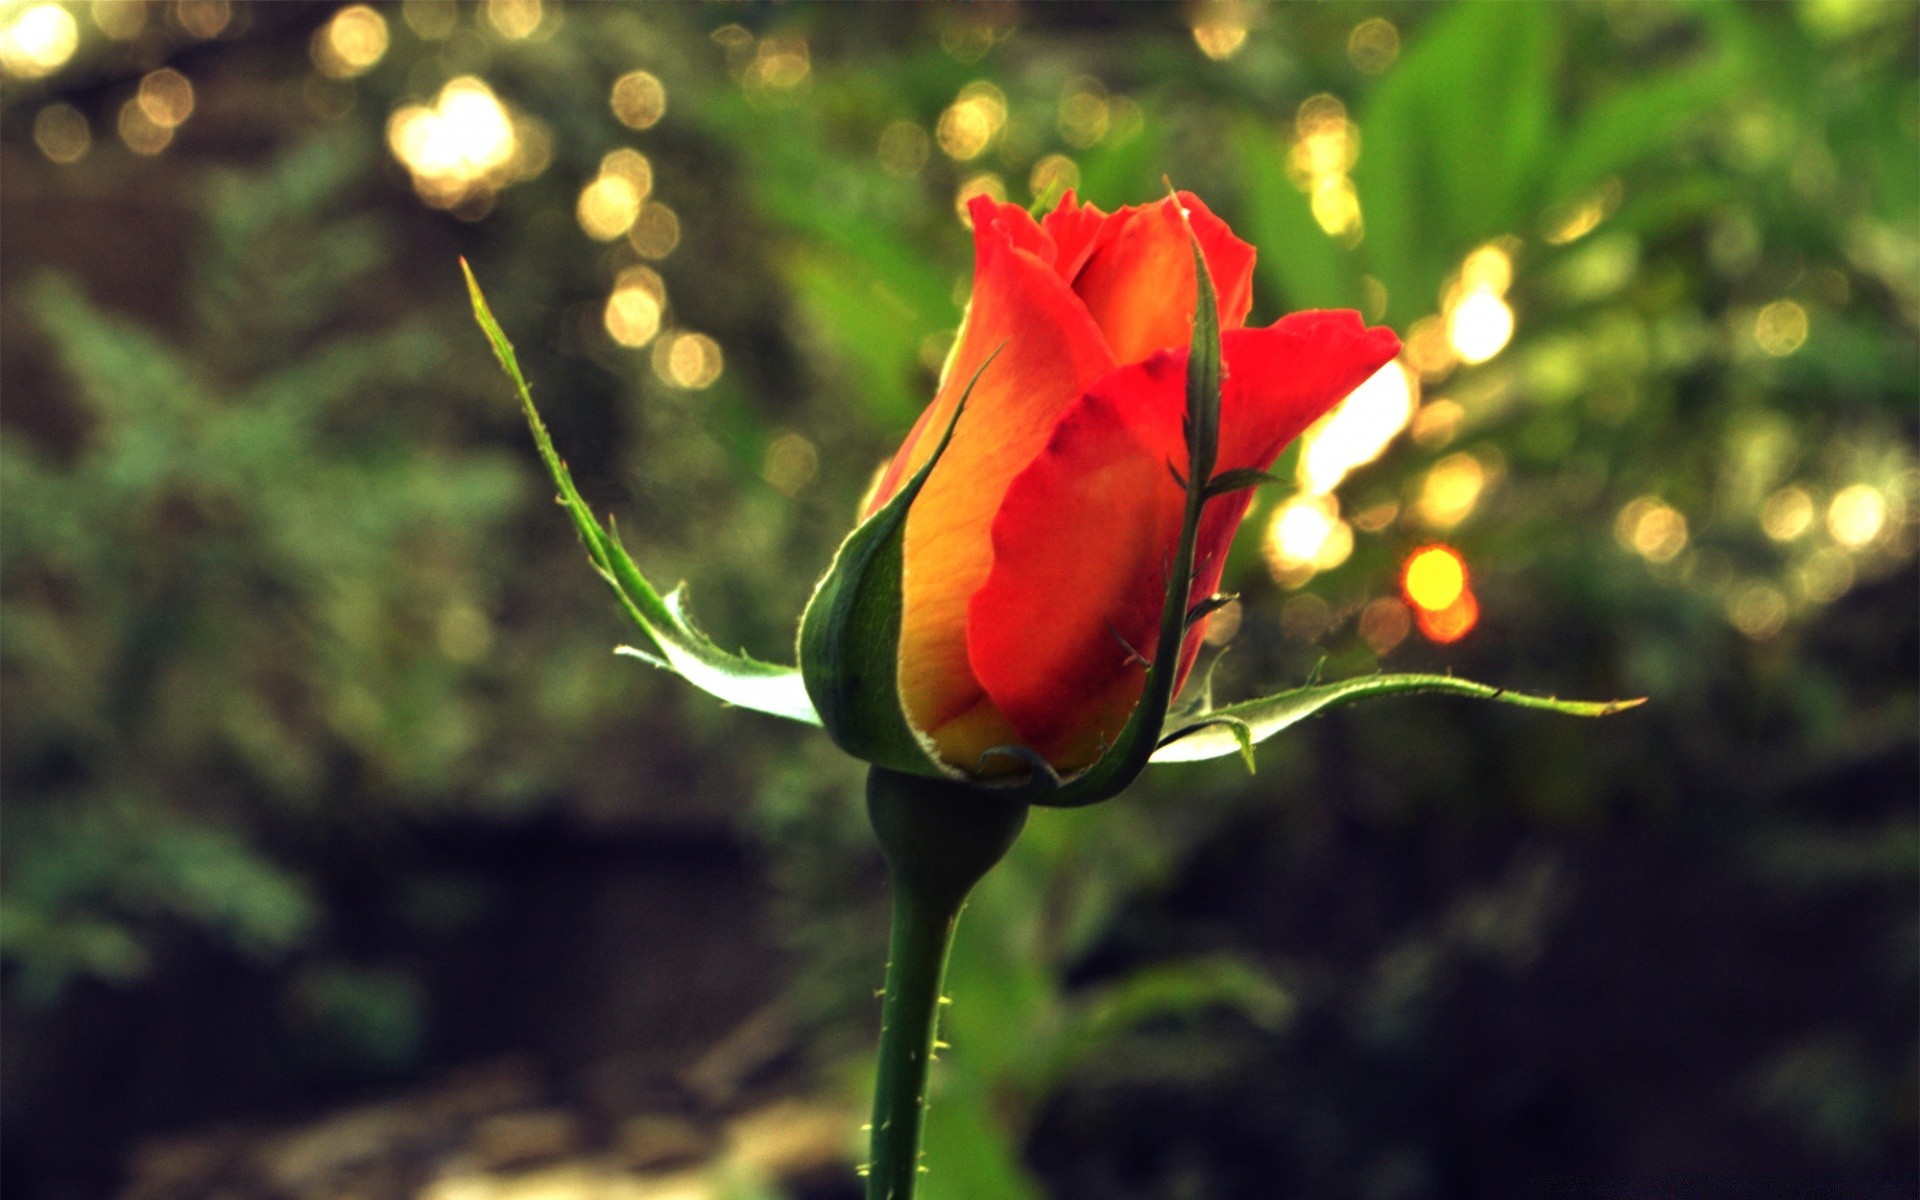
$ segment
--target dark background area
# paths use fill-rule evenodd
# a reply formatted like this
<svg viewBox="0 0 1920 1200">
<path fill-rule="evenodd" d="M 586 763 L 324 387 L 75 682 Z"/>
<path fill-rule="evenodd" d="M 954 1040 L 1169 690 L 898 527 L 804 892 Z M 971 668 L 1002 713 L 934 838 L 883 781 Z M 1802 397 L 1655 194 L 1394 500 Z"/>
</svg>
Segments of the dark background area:
<svg viewBox="0 0 1920 1200">
<path fill-rule="evenodd" d="M 928 1199 L 1915 1194 L 1920 463 L 1920 11 L 1905 3 L 635 5 L 42 1 L 0 12 L 0 395 L 0 709 L 1 1185 L 13 1196 L 852 1197 L 884 939 L 884 883 L 859 804 L 860 770 L 816 736 L 730 710 L 609 649 L 626 634 L 559 512 L 463 294 L 456 259 L 474 264 L 579 481 L 657 583 L 684 580 L 717 639 L 776 659 L 868 480 L 927 399 L 964 299 L 971 246 L 955 200 L 983 188 L 1024 204 L 1063 182 L 1109 208 L 1191 187 L 1259 248 L 1255 320 L 1306 307 L 1358 307 L 1408 342 L 1398 390 L 1311 449 L 1285 458 L 1237 543 L 1222 695 L 1376 670 L 1441 670 L 1566 697 L 1650 696 L 1645 708 L 1595 723 L 1445 700 L 1398 700 L 1310 721 L 1239 763 L 1165 767 L 1095 811 L 1041 813 L 962 922 L 929 1136 Z M 1478 621 L 1446 641 L 1401 598 L 1401 564 L 1435 542 L 1468 564 Z"/>
</svg>

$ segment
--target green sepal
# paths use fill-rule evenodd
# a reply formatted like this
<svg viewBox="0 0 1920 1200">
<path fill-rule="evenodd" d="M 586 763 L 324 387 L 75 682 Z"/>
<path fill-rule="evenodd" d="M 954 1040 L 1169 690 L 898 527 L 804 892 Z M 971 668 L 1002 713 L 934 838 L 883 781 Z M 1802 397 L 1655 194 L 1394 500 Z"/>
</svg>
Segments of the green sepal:
<svg viewBox="0 0 1920 1200">
<path fill-rule="evenodd" d="M 1602 717 L 1644 704 L 1644 698 L 1598 702 L 1568 701 L 1517 692 L 1450 676 L 1426 674 L 1375 674 L 1327 684 L 1312 685 L 1195 714 L 1165 734 L 1151 760 L 1156 763 L 1203 761 L 1239 752 L 1252 768 L 1252 746 L 1315 714 L 1361 700 L 1384 696 L 1421 693 L 1448 693 L 1580 717 Z"/>
<path fill-rule="evenodd" d="M 533 402 L 513 348 L 494 317 L 467 262 L 461 262 L 477 322 L 487 336 L 502 367 L 515 386 L 537 448 L 594 567 L 613 590 L 622 609 L 642 635 L 642 645 L 620 647 L 618 651 L 674 673 L 724 702 L 815 726 L 821 724 L 797 669 L 726 652 L 693 625 L 686 611 L 684 585 L 663 598 L 645 578 L 622 545 L 610 520 L 604 529 L 582 499 Z"/>
<path fill-rule="evenodd" d="M 1028 749 L 1015 746 L 988 752 L 1024 761 L 1031 769 L 1026 780 L 1011 791 L 1030 804 L 1052 807 L 1079 807 L 1110 799 L 1126 788 L 1145 769 L 1158 746 L 1170 706 L 1190 616 L 1188 608 L 1199 527 L 1217 457 L 1221 398 L 1222 349 L 1215 289 L 1199 241 L 1188 226 L 1196 283 L 1196 298 L 1189 355 L 1184 430 L 1188 459 L 1185 476 L 1168 464 L 1185 491 L 1183 522 L 1175 556 L 1169 571 L 1154 659 L 1147 669 L 1142 695 L 1116 739 L 1088 769 L 1064 780 Z"/>
<path fill-rule="evenodd" d="M 1207 495 L 1212 498 L 1229 494 L 1233 492 L 1280 482 L 1280 478 L 1270 472 L 1257 468 L 1244 468 L 1222 472 L 1212 478 L 1208 486 Z"/>
<path fill-rule="evenodd" d="M 943 763 L 908 717 L 899 690 L 899 663 L 903 597 L 904 537 L 908 511 L 949 444 L 972 389 L 997 351 L 974 373 L 933 453 L 897 493 L 846 537 L 802 615 L 798 640 L 798 658 L 805 687 L 826 731 L 842 749 L 862 760 L 903 774 L 953 778 L 961 773 Z"/>
</svg>

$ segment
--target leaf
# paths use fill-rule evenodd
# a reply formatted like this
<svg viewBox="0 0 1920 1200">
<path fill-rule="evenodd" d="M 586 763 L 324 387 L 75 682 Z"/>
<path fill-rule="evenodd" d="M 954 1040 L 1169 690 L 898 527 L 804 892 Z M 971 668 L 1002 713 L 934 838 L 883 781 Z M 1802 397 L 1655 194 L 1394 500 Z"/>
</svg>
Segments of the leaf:
<svg viewBox="0 0 1920 1200">
<path fill-rule="evenodd" d="M 909 509 L 950 442 L 974 385 L 999 353 L 997 348 L 975 373 L 933 453 L 904 486 L 845 539 L 802 616 L 797 650 L 806 689 L 835 743 L 862 760 L 912 775 L 954 777 L 959 774 L 941 761 L 910 722 L 898 690 L 905 524 Z"/>
<path fill-rule="evenodd" d="M 1218 451 L 1222 354 L 1216 292 L 1202 250 L 1190 227 L 1188 231 L 1196 278 L 1196 299 L 1188 364 L 1186 434 L 1188 461 L 1185 510 L 1177 551 L 1169 572 L 1153 664 L 1147 668 L 1143 693 L 1113 744 L 1087 770 L 1064 782 L 1032 751 L 1017 746 L 987 751 L 1019 758 L 1033 767 L 1022 797 L 1030 803 L 1052 807 L 1078 807 L 1112 798 L 1137 778 L 1151 759 L 1166 721 L 1189 621 L 1187 604 L 1190 593 L 1197 536 Z"/>
<path fill-rule="evenodd" d="M 645 638 L 642 646 L 621 646 L 618 651 L 670 671 L 726 703 L 817 726 L 821 720 L 809 700 L 798 670 L 724 651 L 694 626 L 686 613 L 684 587 L 662 598 L 632 561 L 611 525 L 604 529 L 585 504 L 538 413 L 512 347 L 494 317 L 467 262 L 461 262 L 477 321 L 487 336 L 502 367 L 515 386 L 537 448 L 597 572 L 609 583 L 624 611 Z"/>
<path fill-rule="evenodd" d="M 1644 698 L 1603 702 L 1566 701 L 1523 693 L 1449 676 L 1425 674 L 1379 674 L 1301 688 L 1200 713 L 1163 737 L 1151 760 L 1158 763 L 1202 761 L 1238 752 L 1250 753 L 1250 746 L 1323 711 L 1373 697 L 1420 693 L 1449 693 L 1580 717 L 1603 717 L 1644 704 Z"/>
<path fill-rule="evenodd" d="M 1389 322 L 1409 322 L 1429 309 L 1446 274 L 1473 244 L 1521 228 L 1533 208 L 1556 150 L 1555 95 L 1560 54 L 1559 20 L 1549 4 L 1473 3 L 1448 7 L 1423 26 L 1396 66 L 1372 92 L 1358 118 L 1364 145 L 1351 177 L 1359 195 L 1365 228 L 1362 250 L 1371 273 L 1387 286 Z"/>
<path fill-rule="evenodd" d="M 1547 194 L 1549 203 L 1565 204 L 1616 172 L 1665 154 L 1692 129 L 1715 123 L 1720 115 L 1717 104 L 1735 91 L 1746 75 L 1745 64 L 1729 49 L 1722 49 L 1711 58 L 1659 76 L 1627 85 L 1587 106 L 1577 124 L 1569 131 L 1556 153 Z"/>
</svg>

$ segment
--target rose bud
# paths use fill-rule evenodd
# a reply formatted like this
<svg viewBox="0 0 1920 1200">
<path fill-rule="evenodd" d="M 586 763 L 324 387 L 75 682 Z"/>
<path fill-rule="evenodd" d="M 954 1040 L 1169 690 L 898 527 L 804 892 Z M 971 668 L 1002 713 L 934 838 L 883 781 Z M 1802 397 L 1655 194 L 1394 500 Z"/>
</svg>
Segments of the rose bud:
<svg viewBox="0 0 1920 1200">
<path fill-rule="evenodd" d="M 1399 352 L 1396 335 L 1349 312 L 1298 312 L 1263 328 L 1247 328 L 1255 252 L 1190 193 L 1108 214 L 1069 195 L 1040 223 L 1019 207 L 977 196 L 971 204 L 976 254 L 973 296 L 939 391 L 886 470 L 863 515 L 870 523 L 909 485 L 920 488 L 906 509 L 899 553 L 897 660 L 866 663 L 865 688 L 892 690 L 911 735 L 876 746 L 858 720 L 836 723 L 834 685 L 817 686 L 803 634 L 801 666 L 828 729 L 849 749 L 881 764 L 911 771 L 930 757 L 950 775 L 989 776 L 1018 772 L 1038 758 L 1061 775 L 1087 768 L 1112 746 L 1139 700 L 1153 658 L 1187 502 L 1188 361 L 1197 305 L 1196 252 L 1205 259 L 1217 301 L 1219 377 L 1216 476 L 1265 470 L 1295 437 Z M 1206 501 L 1195 544 L 1189 605 L 1211 597 L 1252 492 L 1243 486 Z M 1174 689 L 1193 663 L 1206 620 L 1187 629 Z"/>
</svg>

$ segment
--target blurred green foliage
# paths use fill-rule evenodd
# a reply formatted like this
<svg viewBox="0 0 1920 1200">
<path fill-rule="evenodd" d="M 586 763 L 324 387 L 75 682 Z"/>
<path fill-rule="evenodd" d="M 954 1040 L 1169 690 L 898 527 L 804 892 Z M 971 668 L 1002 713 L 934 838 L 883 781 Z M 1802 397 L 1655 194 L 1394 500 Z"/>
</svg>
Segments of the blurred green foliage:
<svg viewBox="0 0 1920 1200">
<path fill-rule="evenodd" d="M 1532 1171 L 1663 1172 L 1738 1160 L 1791 1171 L 1904 1168 L 1913 1143 L 1916 378 L 1920 376 L 1920 31 L 1910 4 L 1115 6 L 547 6 L 532 37 L 508 37 L 511 5 L 383 8 L 391 48 L 351 80 L 308 70 L 334 4 L 247 6 L 224 41 L 200 44 L 159 18 L 131 45 L 88 35 L 65 72 L 11 83 L 4 105 L 9 433 L 0 460 L 6 993 L 11 1012 L 56 1012 L 103 979 L 138 996 L 190 945 L 264 964 L 302 1080 L 382 1079 L 432 1060 L 437 1013 L 418 953 L 485 922 L 486 907 L 393 847 L 475 822 L 510 841 L 532 820 L 658 833 L 717 819 L 752 834 L 768 867 L 812 1071 L 857 1094 L 867 1069 L 884 917 L 853 764 L 768 720 L 710 709 L 608 649 L 623 633 L 547 493 L 461 294 L 454 256 L 474 262 L 589 500 L 611 510 L 654 579 L 687 578 L 707 629 L 775 658 L 864 485 L 928 395 L 964 298 L 969 250 L 955 195 L 984 186 L 1024 204 L 1069 169 L 1084 196 L 1109 207 L 1157 196 L 1164 175 L 1201 194 L 1260 250 L 1256 320 L 1306 306 L 1357 306 L 1430 347 L 1466 256 L 1492 244 L 1511 266 L 1512 341 L 1486 363 L 1425 370 L 1426 425 L 1340 486 L 1342 513 L 1387 512 L 1344 560 L 1290 589 L 1267 572 L 1260 539 L 1284 488 L 1256 507 L 1230 573 L 1244 611 L 1217 680 L 1226 697 L 1328 670 L 1442 669 L 1575 696 L 1652 695 L 1648 709 L 1595 726 L 1418 702 L 1330 718 L 1262 752 L 1259 768 L 1169 769 L 1097 812 L 1041 814 L 963 921 L 928 1139 L 930 1198 L 984 1196 L 1491 1195 Z M 486 80 L 546 158 L 445 213 L 420 203 L 387 142 L 391 115 L 469 74 Z M 1441 536 L 1472 566 L 1481 623 L 1457 645 L 1369 640 L 1358 627 L 1412 548 Z M 578 197 L 618 147 L 643 151 L 679 241 L 665 257 L 581 232 Z M 1295 159 L 1306 119 L 1332 96 L 1349 128 L 1355 227 L 1329 236 Z M 134 157 L 111 134 L 140 73 L 166 60 L 193 79 L 198 109 L 159 157 Z M 606 300 L 639 265 L 657 272 L 663 332 L 638 348 L 608 336 Z M 45 161 L 33 130 L 56 102 L 92 121 L 94 149 L 72 166 Z M 1457 523 L 1417 516 L 1438 466 L 1468 456 L 1482 484 Z M 663 84 L 666 116 L 638 132 L 614 119 L 608 89 L 636 68 Z M 974 155 L 944 150 L 942 117 L 973 96 L 1001 113 Z M 679 387 L 671 353 L 688 331 L 712 337 L 725 361 L 710 387 Z M 370 910 L 342 885 L 364 861 L 394 862 L 400 901 Z M 178 243 L 179 271 L 139 272 L 110 223 Z M 1878 497 L 1878 525 L 1852 542 L 1834 500 L 1851 487 Z M 1210 58 L 1193 24 L 1224 30 Z"/>
</svg>

